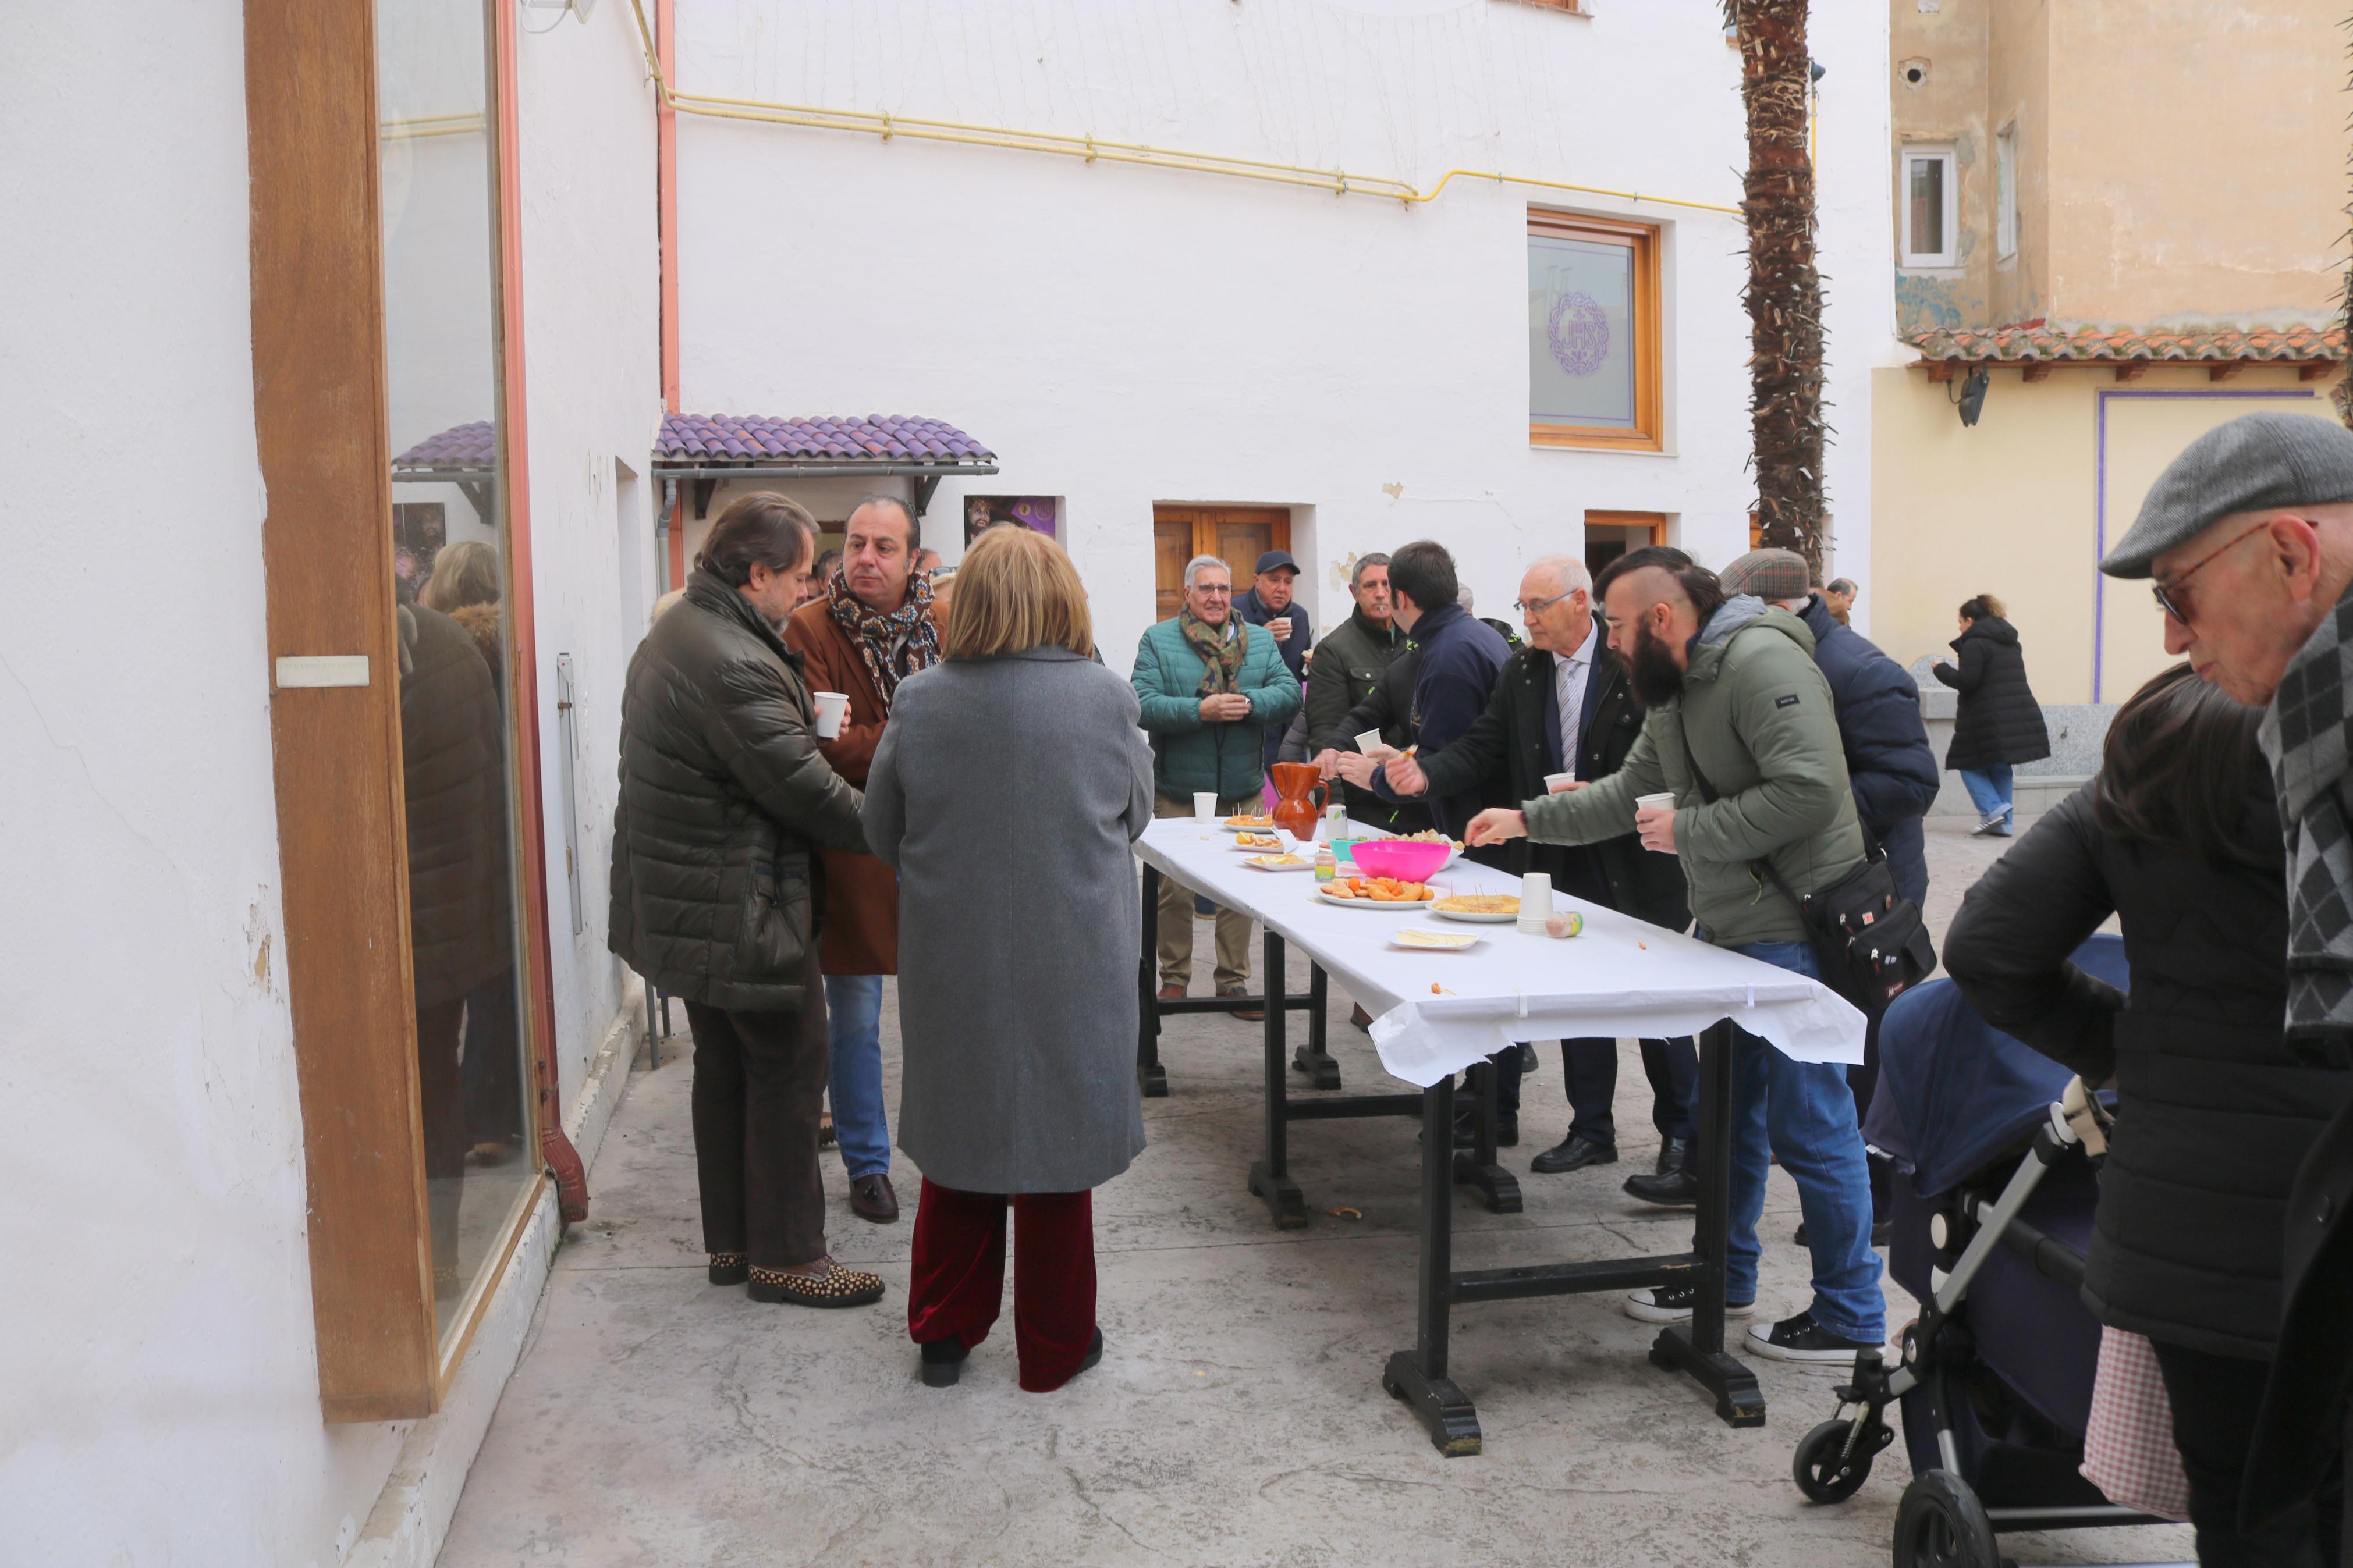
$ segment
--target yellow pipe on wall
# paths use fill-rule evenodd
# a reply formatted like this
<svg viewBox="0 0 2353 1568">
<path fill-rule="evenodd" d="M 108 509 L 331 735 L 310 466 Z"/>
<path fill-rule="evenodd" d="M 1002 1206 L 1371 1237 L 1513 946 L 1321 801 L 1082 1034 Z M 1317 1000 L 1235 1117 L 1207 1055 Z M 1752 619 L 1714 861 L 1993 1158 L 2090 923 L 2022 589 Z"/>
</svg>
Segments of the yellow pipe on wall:
<svg viewBox="0 0 2353 1568">
<path fill-rule="evenodd" d="M 905 117 L 677 91 L 667 80 L 656 53 L 641 0 L 632 0 L 649 71 L 663 105 L 676 111 L 705 117 L 825 129 L 957 144 L 981 146 L 1214 174 L 1326 190 L 1337 195 L 1377 195 L 1409 205 L 1433 202 L 1456 176 L 1740 216 L 1741 207 L 1488 171 L 1450 169 L 1426 192 L 1403 180 L 1213 153 L 1201 153 L 1064 133 L 1028 132 L 917 117 Z"/>
</svg>

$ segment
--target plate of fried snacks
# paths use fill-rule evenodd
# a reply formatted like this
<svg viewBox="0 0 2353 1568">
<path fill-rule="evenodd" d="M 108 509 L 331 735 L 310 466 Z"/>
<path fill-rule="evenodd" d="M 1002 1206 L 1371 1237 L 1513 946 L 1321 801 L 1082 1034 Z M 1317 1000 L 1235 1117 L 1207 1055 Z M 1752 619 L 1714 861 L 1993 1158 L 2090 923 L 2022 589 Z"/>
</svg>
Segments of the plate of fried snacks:
<svg viewBox="0 0 2353 1568">
<path fill-rule="evenodd" d="M 1340 878 L 1315 886 L 1316 896 L 1327 901 L 1351 908 L 1377 910 L 1422 906 L 1440 897 L 1438 890 L 1428 884 L 1381 878 L 1353 877 Z"/>
<path fill-rule="evenodd" d="M 1445 918 L 1463 921 L 1497 923 L 1516 921 L 1521 901 L 1515 895 L 1492 894 L 1467 894 L 1442 898 L 1432 904 L 1432 912 Z"/>
<path fill-rule="evenodd" d="M 1276 834 L 1245 830 L 1237 832 L 1234 837 L 1234 846 L 1239 849 L 1260 850 L 1281 850 L 1283 847 L 1283 839 Z"/>
<path fill-rule="evenodd" d="M 1225 831 L 1239 833 L 1249 831 L 1271 832 L 1275 825 L 1271 815 L 1238 815 L 1223 818 L 1219 825 Z"/>
</svg>

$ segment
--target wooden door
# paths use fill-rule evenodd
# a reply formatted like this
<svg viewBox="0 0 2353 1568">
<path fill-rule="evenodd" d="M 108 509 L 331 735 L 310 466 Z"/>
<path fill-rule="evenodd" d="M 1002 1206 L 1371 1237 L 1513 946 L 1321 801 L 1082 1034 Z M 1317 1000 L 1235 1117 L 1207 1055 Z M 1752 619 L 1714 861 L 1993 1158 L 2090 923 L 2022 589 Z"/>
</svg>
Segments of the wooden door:
<svg viewBox="0 0 2353 1568">
<path fill-rule="evenodd" d="M 1155 618 L 1173 617 L 1181 606 L 1183 566 L 1194 556 L 1214 555 L 1229 563 L 1237 594 L 1248 590 L 1257 558 L 1270 549 L 1291 549 L 1290 511 L 1282 507 L 1198 507 L 1155 506 Z"/>
<path fill-rule="evenodd" d="M 1659 512 L 1589 510 L 1585 514 L 1585 558 L 1589 572 L 1597 574 L 1610 563 L 1633 549 L 1666 543 L 1667 517 Z"/>
</svg>

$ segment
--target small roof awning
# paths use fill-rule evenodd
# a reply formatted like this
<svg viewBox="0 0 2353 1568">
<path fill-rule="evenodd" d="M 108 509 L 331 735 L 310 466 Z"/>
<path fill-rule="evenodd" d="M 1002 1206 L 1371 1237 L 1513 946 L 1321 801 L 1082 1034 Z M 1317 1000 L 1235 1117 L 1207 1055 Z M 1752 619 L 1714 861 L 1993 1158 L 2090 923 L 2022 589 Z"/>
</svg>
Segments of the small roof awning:
<svg viewBox="0 0 2353 1568">
<path fill-rule="evenodd" d="M 492 421 L 481 420 L 458 425 L 422 440 L 394 458 L 391 475 L 395 482 L 445 482 L 458 485 L 481 519 L 491 521 L 491 489 L 498 477 L 498 433 Z"/>
<path fill-rule="evenodd" d="M 704 516 L 712 490 L 722 480 L 739 478 L 906 477 L 915 479 L 916 511 L 923 512 L 940 479 L 950 475 L 992 475 L 999 472 L 995 454 L 963 431 L 936 418 L 898 416 L 779 417 L 756 416 L 665 415 L 651 468 L 672 488 L 681 479 L 692 483 L 697 518 Z"/>
<path fill-rule="evenodd" d="M 1927 331 L 1906 334 L 1904 340 L 1921 353 L 1914 366 L 1928 370 L 1930 381 L 1948 381 L 1962 369 L 1982 365 L 2021 368 L 2028 381 L 2045 379 L 2054 368 L 2072 365 L 2108 366 L 2121 382 L 2138 379 L 2151 364 L 2205 364 L 2212 381 L 2232 380 L 2249 364 L 2295 365 L 2305 381 L 2323 379 L 2343 366 L 2347 358 L 2347 333 L 2343 327 L 2323 329 L 2304 325 L 2244 330 L 2175 331 L 2085 326 L 2054 328 L 2042 319 L 2001 327 Z"/>
</svg>

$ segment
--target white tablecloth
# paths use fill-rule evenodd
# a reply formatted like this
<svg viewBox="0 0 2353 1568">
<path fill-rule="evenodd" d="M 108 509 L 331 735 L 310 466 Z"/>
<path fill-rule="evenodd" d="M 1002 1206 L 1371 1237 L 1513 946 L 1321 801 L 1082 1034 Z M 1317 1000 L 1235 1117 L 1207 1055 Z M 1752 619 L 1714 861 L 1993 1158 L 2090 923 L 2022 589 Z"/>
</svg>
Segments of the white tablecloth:
<svg viewBox="0 0 2353 1568">
<path fill-rule="evenodd" d="M 1670 1037 L 1691 1035 L 1726 1017 L 1799 1061 L 1862 1062 L 1866 1021 L 1858 1010 L 1818 982 L 1555 891 L 1556 910 L 1576 908 L 1586 920 L 1582 934 L 1567 940 L 1520 933 L 1514 925 L 1454 922 L 1411 906 L 1359 909 L 1335 906 L 1317 897 L 1312 872 L 1261 872 L 1246 866 L 1230 833 L 1187 819 L 1155 820 L 1136 847 L 1145 861 L 1223 905 L 1248 913 L 1306 952 L 1377 1017 L 1370 1033 L 1388 1072 L 1423 1088 L 1517 1041 L 1584 1037 Z M 1411 951 L 1390 945 L 1390 932 L 1407 924 L 1482 934 L 1486 939 L 1465 952 Z M 1515 879 L 1462 859 L 1431 879 L 1443 891 L 1517 893 Z"/>
</svg>

